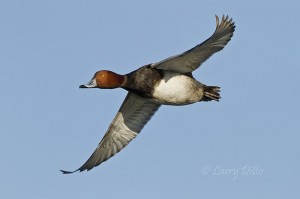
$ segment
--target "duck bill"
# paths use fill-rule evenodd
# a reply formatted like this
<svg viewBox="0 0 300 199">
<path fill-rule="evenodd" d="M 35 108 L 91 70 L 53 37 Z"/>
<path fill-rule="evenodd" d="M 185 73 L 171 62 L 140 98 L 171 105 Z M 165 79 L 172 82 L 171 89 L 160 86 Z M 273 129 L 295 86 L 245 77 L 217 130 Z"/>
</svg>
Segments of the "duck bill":
<svg viewBox="0 0 300 199">
<path fill-rule="evenodd" d="M 96 78 L 93 78 L 89 83 L 84 85 L 80 85 L 79 88 L 96 88 L 97 87 Z"/>
</svg>

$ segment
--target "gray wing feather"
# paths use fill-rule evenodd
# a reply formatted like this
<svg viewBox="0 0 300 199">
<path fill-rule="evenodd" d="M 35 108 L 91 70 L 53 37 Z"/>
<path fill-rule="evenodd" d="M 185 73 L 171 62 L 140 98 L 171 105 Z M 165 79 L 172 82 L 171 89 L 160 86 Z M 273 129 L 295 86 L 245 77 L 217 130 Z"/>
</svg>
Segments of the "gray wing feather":
<svg viewBox="0 0 300 199">
<path fill-rule="evenodd" d="M 160 105 L 150 100 L 140 97 L 133 93 L 129 92 L 126 97 L 122 105 L 108 129 L 106 133 L 96 149 L 90 157 L 80 168 L 75 171 L 71 172 L 65 171 L 61 171 L 64 173 L 72 173 L 78 171 L 90 170 L 95 167 L 99 165 L 113 156 L 126 146 L 130 141 L 134 139 L 143 128 L 160 106 Z"/>
<path fill-rule="evenodd" d="M 191 72 L 195 70 L 204 62 L 211 56 L 215 53 L 223 49 L 230 40 L 233 35 L 235 28 L 234 22 L 228 16 L 224 17 L 223 15 L 221 23 L 219 23 L 219 19 L 216 15 L 216 28 L 214 34 L 204 42 L 185 52 L 181 54 L 174 56 L 168 58 L 152 65 L 152 67 L 158 69 L 174 71 L 178 72 L 185 73 Z"/>
</svg>

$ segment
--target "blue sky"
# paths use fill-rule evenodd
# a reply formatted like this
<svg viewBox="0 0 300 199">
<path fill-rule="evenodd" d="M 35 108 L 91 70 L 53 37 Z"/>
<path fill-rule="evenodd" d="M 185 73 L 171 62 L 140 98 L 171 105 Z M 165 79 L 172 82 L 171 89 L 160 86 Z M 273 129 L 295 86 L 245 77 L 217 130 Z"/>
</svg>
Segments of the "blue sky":
<svg viewBox="0 0 300 199">
<path fill-rule="evenodd" d="M 299 114 L 300 110 L 299 65 L 300 28 L 299 23 L 299 1 L 222 1 L 205 0 L 169 1 L 110 1 L 105 3 L 98 1 L 36 1 L 1 0 L 0 5 L 0 82 L 1 96 L 0 155 L 1 159 L 0 174 L 0 198 L 173 198 L 299 198 L 300 193 L 299 154 Z M 139 136 L 120 153 L 100 166 L 88 172 L 62 175 L 60 169 L 73 170 L 82 165 L 94 150 L 122 102 L 126 94 L 124 90 L 78 89 L 79 84 L 87 83 L 97 70 L 107 69 L 120 73 L 127 73 L 145 64 L 155 62 L 184 51 L 203 41 L 213 33 L 215 26 L 215 15 L 229 14 L 236 23 L 236 31 L 230 43 L 201 66 L 194 74 L 198 80 L 208 85 L 219 85 L 222 90 L 221 102 L 200 103 L 179 107 L 164 106 L 158 111 Z"/>
</svg>

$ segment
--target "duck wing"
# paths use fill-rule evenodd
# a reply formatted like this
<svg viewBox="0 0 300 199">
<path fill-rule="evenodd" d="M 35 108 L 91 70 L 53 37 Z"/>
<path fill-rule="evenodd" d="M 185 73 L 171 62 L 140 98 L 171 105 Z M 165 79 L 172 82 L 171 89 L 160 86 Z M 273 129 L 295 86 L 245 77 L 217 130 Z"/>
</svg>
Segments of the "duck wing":
<svg viewBox="0 0 300 199">
<path fill-rule="evenodd" d="M 221 23 L 219 23 L 219 19 L 216 15 L 216 27 L 215 31 L 211 37 L 206 40 L 202 43 L 187 51 L 181 54 L 173 56 L 152 65 L 152 67 L 158 69 L 174 71 L 182 73 L 186 73 L 191 72 L 195 70 L 204 62 L 211 56 L 215 53 L 223 49 L 230 40 L 233 35 L 235 29 L 235 25 L 231 18 L 227 16 L 222 18 Z"/>
<path fill-rule="evenodd" d="M 147 123 L 158 109 L 160 105 L 148 99 L 142 98 L 131 92 L 129 92 L 114 119 L 110 125 L 106 133 L 89 159 L 78 169 L 72 172 L 60 170 L 65 174 L 72 173 L 78 171 L 90 170 L 95 167 L 99 165 L 113 156 L 126 146 L 130 141 L 134 139 Z"/>
</svg>

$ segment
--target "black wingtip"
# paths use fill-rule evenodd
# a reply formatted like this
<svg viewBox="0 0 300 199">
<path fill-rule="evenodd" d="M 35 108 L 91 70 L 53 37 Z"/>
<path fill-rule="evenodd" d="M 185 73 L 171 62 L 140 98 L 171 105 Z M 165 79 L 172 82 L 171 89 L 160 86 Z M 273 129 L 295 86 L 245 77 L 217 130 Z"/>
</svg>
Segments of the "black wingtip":
<svg viewBox="0 0 300 199">
<path fill-rule="evenodd" d="M 71 174 L 77 172 L 79 170 L 71 171 L 59 170 L 64 174 Z"/>
</svg>

